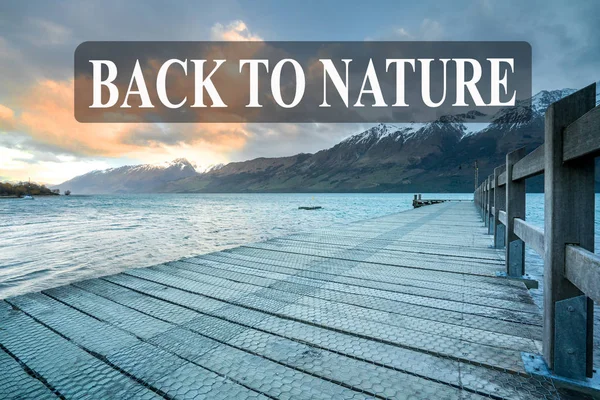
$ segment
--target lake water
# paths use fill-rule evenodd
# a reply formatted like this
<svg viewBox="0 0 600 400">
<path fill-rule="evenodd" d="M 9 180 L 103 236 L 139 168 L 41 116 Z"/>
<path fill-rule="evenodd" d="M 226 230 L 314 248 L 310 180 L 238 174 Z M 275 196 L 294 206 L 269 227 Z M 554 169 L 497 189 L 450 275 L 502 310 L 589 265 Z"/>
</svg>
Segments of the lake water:
<svg viewBox="0 0 600 400">
<path fill-rule="evenodd" d="M 359 220 L 411 209 L 413 194 L 153 194 L 149 195 L 123 195 L 39 197 L 32 201 L 17 199 L 0 199 L 0 298 L 41 290 L 79 280 L 118 272 L 128 268 L 142 267 L 267 239 L 296 232 Z M 543 194 L 527 194 L 527 221 L 543 227 Z M 528 274 L 542 282 L 543 261 L 529 248 L 526 257 Z M 442 198 L 471 199 L 473 194 L 424 194 L 424 198 Z M 597 197 L 596 218 L 596 243 L 600 243 L 600 205 Z M 299 206 L 321 205 L 324 209 L 315 211 L 298 210 Z M 541 302 L 539 289 L 531 291 L 537 302 Z"/>
<path fill-rule="evenodd" d="M 124 195 L 37 197 L 34 201 L 18 199 L 0 199 L 0 298 L 62 285 L 77 280 L 115 273 L 128 268 L 142 267 L 267 239 L 296 232 L 403 211 L 412 208 L 412 194 L 152 194 L 148 195 Z M 425 195 L 446 198 L 471 199 L 473 194 Z M 298 210 L 299 206 L 321 205 L 324 209 L 315 211 Z"/>
</svg>

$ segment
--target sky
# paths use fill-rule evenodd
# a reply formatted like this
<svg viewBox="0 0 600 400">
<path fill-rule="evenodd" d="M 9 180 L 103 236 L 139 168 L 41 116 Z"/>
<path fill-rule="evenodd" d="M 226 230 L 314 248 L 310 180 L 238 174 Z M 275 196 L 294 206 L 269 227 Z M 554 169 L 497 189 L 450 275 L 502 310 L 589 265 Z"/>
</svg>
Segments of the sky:
<svg viewBox="0 0 600 400">
<path fill-rule="evenodd" d="M 369 127 L 358 124 L 81 124 L 73 118 L 73 53 L 80 43 L 93 40 L 165 41 L 242 40 L 303 41 L 424 40 L 517 40 L 530 42 L 533 53 L 533 91 L 583 87 L 600 79 L 600 1 L 507 0 L 401 1 L 298 1 L 224 0 L 212 1 L 98 0 L 38 1 L 0 1 L 0 181 L 30 180 L 48 184 L 56 184 L 92 170 L 142 163 L 157 163 L 183 157 L 203 167 L 215 164 L 261 157 L 287 156 L 301 152 L 313 152 L 330 147 L 344 138 Z"/>
</svg>

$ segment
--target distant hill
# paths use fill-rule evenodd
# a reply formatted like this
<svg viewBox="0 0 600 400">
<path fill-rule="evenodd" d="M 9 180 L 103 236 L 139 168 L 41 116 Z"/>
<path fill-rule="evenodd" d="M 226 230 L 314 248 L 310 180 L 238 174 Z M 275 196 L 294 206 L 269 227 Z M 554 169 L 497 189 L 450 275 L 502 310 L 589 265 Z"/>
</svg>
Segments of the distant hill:
<svg viewBox="0 0 600 400">
<path fill-rule="evenodd" d="M 94 171 L 78 176 L 59 185 L 54 186 L 64 191 L 69 190 L 74 194 L 130 193 L 145 193 L 158 191 L 168 183 L 197 175 L 195 168 L 188 160 L 181 158 L 168 163 L 127 166 L 115 168 Z"/>
<path fill-rule="evenodd" d="M 185 159 L 179 159 L 162 166 L 149 165 L 131 166 L 87 173 L 57 186 L 64 190 L 70 189 L 75 193 L 208 192 L 471 192 L 474 187 L 474 162 L 478 160 L 481 180 L 492 173 L 493 168 L 503 163 L 506 153 L 523 146 L 530 152 L 544 142 L 544 114 L 548 105 L 573 92 L 573 88 L 553 91 L 543 91 L 532 97 L 531 102 L 499 113 L 493 119 L 491 123 L 476 123 L 480 116 L 474 113 L 442 118 L 435 122 L 424 124 L 380 124 L 360 133 L 351 136 L 331 148 L 312 154 L 299 154 L 287 157 L 261 158 L 218 166 L 200 173 Z M 542 190 L 543 179 L 528 180 L 528 190 Z M 532 117 L 524 122 L 523 115 Z"/>
</svg>

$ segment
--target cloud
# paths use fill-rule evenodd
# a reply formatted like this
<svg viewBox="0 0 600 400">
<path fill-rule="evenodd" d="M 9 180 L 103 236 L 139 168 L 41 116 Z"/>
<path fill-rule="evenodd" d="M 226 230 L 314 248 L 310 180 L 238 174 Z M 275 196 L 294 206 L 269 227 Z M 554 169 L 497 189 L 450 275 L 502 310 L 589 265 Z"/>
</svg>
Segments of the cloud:
<svg viewBox="0 0 600 400">
<path fill-rule="evenodd" d="M 13 110 L 1 104 L 0 105 L 0 132 L 5 131 L 9 131 L 13 129 L 14 125 L 14 120 L 15 118 Z"/>
<path fill-rule="evenodd" d="M 579 88 L 600 79 L 600 52 L 596 38 L 600 37 L 600 25 L 597 21 L 600 10 L 600 1 L 578 2 L 577 7 L 566 6 L 564 2 L 549 0 L 544 1 L 538 0 L 526 2 L 515 0 L 499 2 L 484 0 L 468 2 L 462 8 L 458 5 L 446 11 L 442 10 L 433 18 L 428 16 L 417 25 L 410 25 L 410 20 L 377 38 L 381 40 L 437 40 L 460 41 L 526 41 L 531 44 L 533 52 L 533 93 L 546 89 L 559 89 L 567 87 Z"/>
<path fill-rule="evenodd" d="M 28 27 L 25 36 L 28 41 L 36 46 L 56 46 L 64 44 L 71 39 L 71 30 L 57 23 L 41 18 L 30 18 L 27 25 Z"/>
<path fill-rule="evenodd" d="M 225 124 L 162 124 L 140 123 L 80 123 L 75 120 L 73 112 L 73 80 L 63 81 L 44 80 L 36 83 L 29 88 L 15 101 L 16 107 L 20 112 L 17 117 L 8 107 L 0 105 L 0 125 L 8 126 L 26 139 L 10 136 L 10 142 L 19 144 L 12 146 L 8 143 L 4 143 L 4 147 L 49 151 L 55 154 L 69 154 L 78 157 L 130 157 L 144 162 L 168 159 L 178 148 L 192 154 L 195 150 L 204 159 L 195 161 L 205 163 L 222 162 L 229 152 L 241 149 L 246 143 L 249 136 L 245 125 L 237 123 Z M 214 160 L 210 160 L 209 153 L 214 153 Z"/>
<path fill-rule="evenodd" d="M 242 150 L 252 136 L 246 125 L 241 123 L 213 124 L 90 123 L 86 124 L 77 122 L 74 117 L 73 107 L 74 99 L 72 79 L 45 78 L 39 71 L 27 71 L 35 78 L 18 84 L 18 91 L 5 92 L 0 99 L 0 132 L 5 132 L 0 138 L 0 176 L 16 179 L 24 179 L 38 175 L 45 181 L 57 182 L 102 166 L 115 160 L 127 160 L 131 163 L 153 163 L 184 156 L 200 166 L 228 162 L 230 154 Z M 59 46 L 71 40 L 71 30 L 59 24 L 40 18 L 26 19 L 29 32 L 19 34 L 19 40 L 28 42 L 32 46 Z M 234 21 L 227 24 L 215 24 L 210 32 L 213 39 L 258 41 L 263 40 L 251 31 L 243 21 Z M 29 65 L 23 61 L 21 51 L 4 38 L 0 36 L 0 55 L 6 55 L 18 64 Z M 10 69 L 15 72 L 14 64 Z"/>
<path fill-rule="evenodd" d="M 55 157 L 51 157 L 46 153 L 34 153 L 27 151 L 15 149 L 11 149 L 0 146 L 0 180 L 19 181 L 25 181 L 30 178 L 36 182 L 48 184 L 54 184 L 62 182 L 71 178 L 75 175 L 81 174 L 98 169 L 104 169 L 111 166 L 107 161 L 96 159 L 72 159 L 67 162 L 64 158 Z"/>
<path fill-rule="evenodd" d="M 236 20 L 231 22 L 225 26 L 220 23 L 215 24 L 211 29 L 211 40 L 228 41 L 262 41 L 262 38 L 252 33 L 244 22 L 240 20 Z"/>
<path fill-rule="evenodd" d="M 410 28 L 404 26 L 392 28 L 392 31 L 387 33 L 376 39 L 368 38 L 368 40 L 389 40 L 412 41 L 434 41 L 443 40 L 445 35 L 445 30 L 441 23 L 437 20 L 426 18 L 416 27 Z"/>
</svg>

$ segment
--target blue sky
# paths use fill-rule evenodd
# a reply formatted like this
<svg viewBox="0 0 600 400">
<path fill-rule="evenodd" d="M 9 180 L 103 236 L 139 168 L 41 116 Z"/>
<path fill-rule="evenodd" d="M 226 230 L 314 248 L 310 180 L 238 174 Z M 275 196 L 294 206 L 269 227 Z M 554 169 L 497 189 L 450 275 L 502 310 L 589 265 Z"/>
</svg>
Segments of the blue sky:
<svg viewBox="0 0 600 400">
<path fill-rule="evenodd" d="M 600 1 L 502 1 L 478 0 L 401 2 L 397 1 L 243 1 L 229 0 L 207 1 L 108 1 L 74 0 L 70 1 L 5 1 L 0 4 L 0 166 L 0 180 L 33 179 L 54 184 L 93 169 L 136 163 L 158 162 L 184 156 L 201 165 L 240 160 L 261 156 L 280 156 L 326 148 L 367 126 L 336 124 L 258 124 L 215 126 L 175 126 L 157 125 L 123 129 L 117 126 L 81 124 L 69 119 L 72 109 L 71 88 L 73 53 L 79 43 L 89 40 L 220 40 L 227 39 L 302 40 L 526 40 L 533 46 L 533 90 L 580 87 L 600 79 Z M 137 133 L 150 130 L 155 140 L 144 145 L 132 145 Z"/>
</svg>

